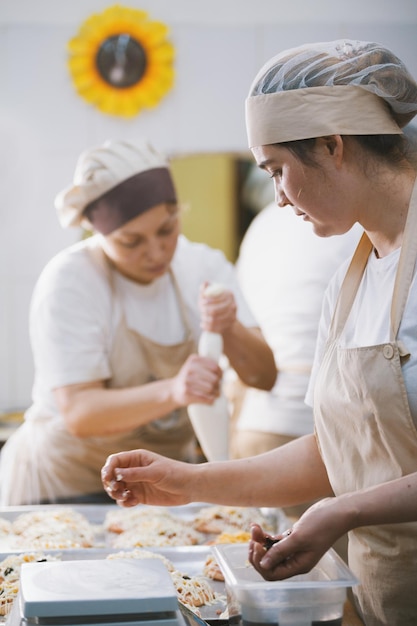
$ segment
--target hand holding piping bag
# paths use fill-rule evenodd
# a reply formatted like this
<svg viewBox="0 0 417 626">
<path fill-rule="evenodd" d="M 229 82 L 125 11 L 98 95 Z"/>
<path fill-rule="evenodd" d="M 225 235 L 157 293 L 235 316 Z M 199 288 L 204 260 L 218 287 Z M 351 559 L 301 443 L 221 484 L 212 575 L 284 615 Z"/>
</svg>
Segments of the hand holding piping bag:
<svg viewBox="0 0 417 626">
<path fill-rule="evenodd" d="M 201 328 L 205 331 L 221 334 L 227 330 L 236 322 L 237 316 L 237 307 L 233 293 L 222 285 L 218 283 L 212 283 L 204 282 L 200 288 L 199 305 L 201 320 Z"/>
<path fill-rule="evenodd" d="M 199 354 L 213 359 L 218 362 L 223 352 L 223 339 L 220 333 L 233 323 L 236 318 L 236 307 L 233 294 L 225 290 L 222 285 L 204 283 L 201 288 L 199 304 L 202 318 L 200 323 L 204 329 L 200 338 L 198 350 Z M 228 459 L 229 435 L 229 413 L 226 398 L 221 394 L 212 405 L 194 404 L 188 407 L 189 417 L 206 458 L 211 461 Z"/>
</svg>

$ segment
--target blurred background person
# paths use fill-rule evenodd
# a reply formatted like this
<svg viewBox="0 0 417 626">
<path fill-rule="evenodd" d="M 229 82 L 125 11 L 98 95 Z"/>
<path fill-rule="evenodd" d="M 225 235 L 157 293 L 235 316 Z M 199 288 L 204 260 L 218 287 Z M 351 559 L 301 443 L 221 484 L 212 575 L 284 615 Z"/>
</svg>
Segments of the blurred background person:
<svg viewBox="0 0 417 626">
<path fill-rule="evenodd" d="M 45 267 L 35 287 L 30 310 L 30 331 L 35 367 L 33 402 L 25 414 L 24 422 L 6 443 L 0 454 L 0 504 L 15 505 L 43 502 L 96 502 L 108 498 L 102 489 L 100 471 L 109 453 L 142 447 L 182 460 L 195 461 L 196 438 L 187 414 L 187 406 L 192 403 L 212 404 L 219 395 L 223 371 L 213 359 L 198 356 L 196 348 L 202 329 L 222 334 L 226 359 L 245 383 L 272 388 L 276 375 L 275 360 L 238 288 L 234 267 L 221 252 L 188 240 L 180 233 L 180 211 L 167 159 L 145 141 L 137 145 L 121 141 L 110 141 L 80 154 L 72 183 L 57 196 L 55 204 L 62 227 L 85 225 L 94 234 L 60 252 Z M 202 291 L 211 282 L 222 283 L 224 292 L 209 298 Z"/>
</svg>

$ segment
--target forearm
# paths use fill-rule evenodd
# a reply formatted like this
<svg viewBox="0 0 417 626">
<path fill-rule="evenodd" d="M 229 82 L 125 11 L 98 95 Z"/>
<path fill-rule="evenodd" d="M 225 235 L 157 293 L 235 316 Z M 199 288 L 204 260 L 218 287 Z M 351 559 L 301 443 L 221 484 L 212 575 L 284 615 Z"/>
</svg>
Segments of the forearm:
<svg viewBox="0 0 417 626">
<path fill-rule="evenodd" d="M 363 490 L 346 494 L 337 498 L 339 507 L 343 508 L 348 519 L 349 529 L 372 525 L 397 523 L 417 521 L 417 472 L 404 477 Z"/>
<path fill-rule="evenodd" d="M 176 505 L 202 501 L 210 503 L 237 506 L 266 506 L 277 507 L 304 502 L 333 495 L 314 435 L 307 435 L 279 448 L 255 457 L 240 460 L 194 464 L 176 461 L 146 450 L 133 450 L 110 455 L 102 471 L 102 479 L 107 492 L 123 506 L 134 506 L 140 503 L 156 505 Z"/>
<path fill-rule="evenodd" d="M 240 322 L 236 321 L 231 328 L 223 333 L 224 347 L 224 352 L 228 358 L 230 364 L 240 378 L 246 385 L 265 390 L 271 390 L 276 380 L 277 372 L 276 365 L 272 351 L 266 342 L 260 330 L 255 328 L 246 328 Z"/>
<path fill-rule="evenodd" d="M 94 385 L 74 385 L 56 390 L 55 394 L 59 408 L 64 417 L 70 432 L 80 437 L 103 436 L 127 432 L 166 415 L 178 407 L 174 401 L 171 392 L 171 380 L 167 379 L 129 388 L 118 389 L 106 388 L 102 384 Z"/>
<path fill-rule="evenodd" d="M 320 498 L 333 495 L 326 471 L 317 447 L 314 435 L 309 435 L 258 456 L 233 461 L 202 464 L 196 467 L 187 477 L 190 501 L 201 501 L 238 506 L 263 506 L 280 507 L 303 503 Z"/>
</svg>

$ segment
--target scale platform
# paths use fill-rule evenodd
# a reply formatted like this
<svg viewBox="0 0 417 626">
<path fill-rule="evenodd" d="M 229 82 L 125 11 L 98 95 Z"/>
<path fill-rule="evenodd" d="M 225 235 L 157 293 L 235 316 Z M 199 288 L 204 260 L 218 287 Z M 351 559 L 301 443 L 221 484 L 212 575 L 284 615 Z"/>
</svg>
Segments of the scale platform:
<svg viewBox="0 0 417 626">
<path fill-rule="evenodd" d="M 186 623 L 179 609 L 178 597 L 170 575 L 163 563 L 156 559 L 137 560 L 133 559 L 52 561 L 22 564 L 19 594 L 7 621 L 7 626 L 134 626 L 182 626 Z"/>
</svg>

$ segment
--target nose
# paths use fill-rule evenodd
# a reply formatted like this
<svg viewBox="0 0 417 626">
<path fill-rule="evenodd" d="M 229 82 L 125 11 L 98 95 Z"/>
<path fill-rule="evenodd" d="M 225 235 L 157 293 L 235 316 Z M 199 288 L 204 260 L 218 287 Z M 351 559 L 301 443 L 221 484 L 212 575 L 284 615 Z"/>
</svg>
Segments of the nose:
<svg viewBox="0 0 417 626">
<path fill-rule="evenodd" d="M 146 247 L 146 254 L 147 258 L 153 261 L 157 261 L 161 260 L 164 256 L 164 246 L 162 241 L 158 238 L 153 238 L 148 241 L 148 245 Z"/>
<path fill-rule="evenodd" d="M 292 204 L 288 199 L 285 194 L 281 186 L 278 182 L 275 181 L 275 201 L 278 206 L 282 208 L 288 205 L 292 206 Z"/>
</svg>

